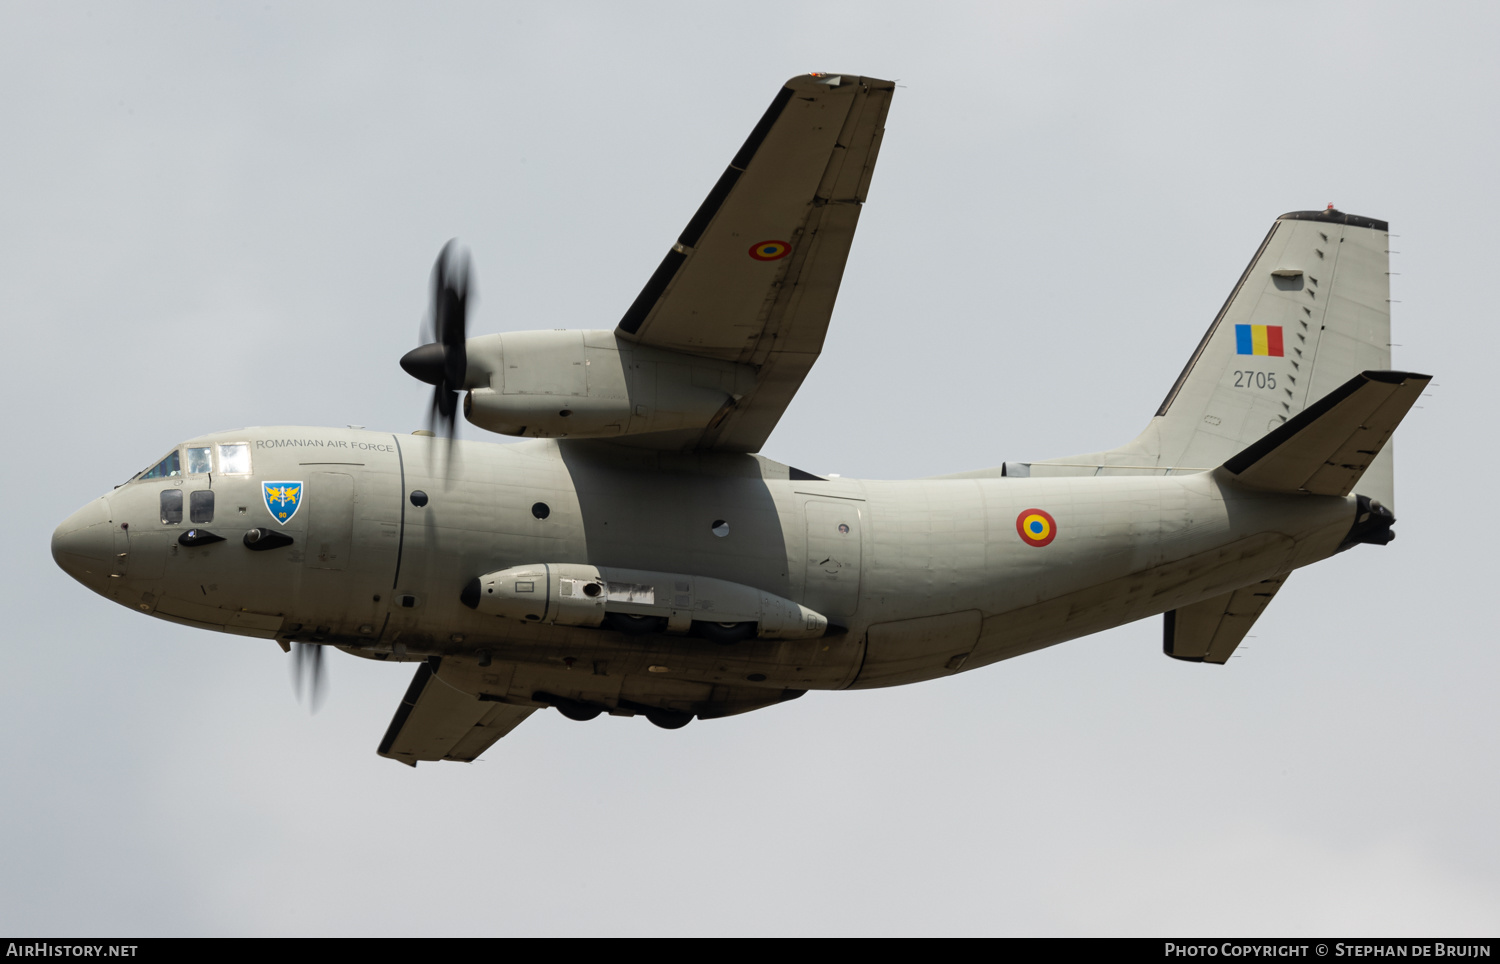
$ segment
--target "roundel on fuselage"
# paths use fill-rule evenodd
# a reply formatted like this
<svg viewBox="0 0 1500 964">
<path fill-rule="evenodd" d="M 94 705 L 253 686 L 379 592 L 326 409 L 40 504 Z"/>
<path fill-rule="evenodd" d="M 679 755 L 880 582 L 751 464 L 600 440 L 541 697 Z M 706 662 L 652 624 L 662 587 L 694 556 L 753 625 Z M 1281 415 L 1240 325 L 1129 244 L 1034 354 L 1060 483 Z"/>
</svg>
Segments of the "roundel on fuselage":
<svg viewBox="0 0 1500 964">
<path fill-rule="evenodd" d="M 1016 521 L 1016 528 L 1022 540 L 1027 544 L 1034 547 L 1043 547 L 1051 543 L 1057 534 L 1057 525 L 1052 516 L 1044 510 L 1030 507 L 1019 514 Z"/>
</svg>

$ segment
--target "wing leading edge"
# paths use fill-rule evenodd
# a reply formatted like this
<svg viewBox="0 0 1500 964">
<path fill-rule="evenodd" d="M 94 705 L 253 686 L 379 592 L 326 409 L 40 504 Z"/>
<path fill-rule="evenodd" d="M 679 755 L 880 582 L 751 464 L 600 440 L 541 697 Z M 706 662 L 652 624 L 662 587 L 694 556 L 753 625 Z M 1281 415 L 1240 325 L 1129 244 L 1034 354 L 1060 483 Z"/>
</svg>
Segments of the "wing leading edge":
<svg viewBox="0 0 1500 964">
<path fill-rule="evenodd" d="M 752 365 L 757 372 L 754 388 L 705 429 L 690 449 L 758 452 L 819 355 L 880 145 L 894 83 L 849 75 L 812 74 L 792 78 L 783 87 L 620 322 L 615 333 L 624 340 L 696 356 Z"/>
</svg>

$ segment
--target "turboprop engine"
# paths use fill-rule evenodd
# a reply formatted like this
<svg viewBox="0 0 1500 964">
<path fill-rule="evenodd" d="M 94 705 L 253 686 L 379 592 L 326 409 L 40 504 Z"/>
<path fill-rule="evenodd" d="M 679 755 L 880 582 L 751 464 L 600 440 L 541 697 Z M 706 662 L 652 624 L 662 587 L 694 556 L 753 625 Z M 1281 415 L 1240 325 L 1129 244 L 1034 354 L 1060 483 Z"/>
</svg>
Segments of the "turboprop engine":
<svg viewBox="0 0 1500 964">
<path fill-rule="evenodd" d="M 433 268 L 431 300 L 422 345 L 402 357 L 401 367 L 415 378 L 434 386 L 428 427 L 441 436 L 452 437 L 459 393 L 467 392 L 462 405 L 466 420 L 484 429 L 501 434 L 539 438 L 604 438 L 714 428 L 757 384 L 757 372 L 750 366 L 705 355 L 688 355 L 638 344 L 607 330 L 526 331 L 467 338 L 467 310 L 474 293 L 469 255 L 452 240 L 442 250 Z"/>
<path fill-rule="evenodd" d="M 694 634 L 725 643 L 756 636 L 767 639 L 809 639 L 826 634 L 828 618 L 788 599 L 744 585 L 707 577 L 576 564 L 534 564 L 488 573 L 469 582 L 461 596 L 462 603 L 480 612 L 528 622 L 565 626 L 604 627 L 628 633 L 661 632 Z"/>
<path fill-rule="evenodd" d="M 713 424 L 755 386 L 755 370 L 742 364 L 681 354 L 634 344 L 604 330 L 558 330 L 504 333 L 473 338 L 466 344 L 470 391 L 463 404 L 465 419 L 486 430 L 513 436 L 600 438 L 700 428 Z"/>
</svg>

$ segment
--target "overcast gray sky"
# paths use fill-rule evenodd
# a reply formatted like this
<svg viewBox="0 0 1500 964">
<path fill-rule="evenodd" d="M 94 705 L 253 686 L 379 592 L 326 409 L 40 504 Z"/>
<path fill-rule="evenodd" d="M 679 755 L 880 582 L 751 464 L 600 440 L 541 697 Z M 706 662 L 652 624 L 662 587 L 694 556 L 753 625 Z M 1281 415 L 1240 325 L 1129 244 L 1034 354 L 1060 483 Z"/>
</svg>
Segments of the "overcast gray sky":
<svg viewBox="0 0 1500 964">
<path fill-rule="evenodd" d="M 0 3 L 0 397 L 10 418 L 2 484 L 12 520 L 0 554 L 9 592 L 0 807 L 0 932 L 40 934 L 1491 934 L 1500 929 L 1494 534 L 1497 191 L 1500 17 L 1490 5 L 1325 4 L 322 4 Z M 332 655 L 330 700 L 316 717 L 294 702 L 287 659 L 273 643 L 201 632 L 136 615 L 75 585 L 47 554 L 56 523 L 187 436 L 254 423 L 418 428 L 428 391 L 395 364 L 416 339 L 432 258 L 456 234 L 472 248 L 482 297 L 470 331 L 613 326 L 786 76 L 814 69 L 899 79 L 880 160 L 823 356 L 764 452 L 812 471 L 894 479 L 1107 448 L 1133 437 L 1153 412 L 1276 214 L 1327 205 L 1392 222 L 1395 366 L 1438 376 L 1397 437 L 1397 542 L 1347 553 L 1294 575 L 1230 666 L 1194 666 L 1163 658 L 1155 619 L 941 681 L 874 692 L 831 693 L 675 732 L 608 716 L 586 726 L 541 712 L 473 765 L 399 766 L 374 754 L 411 670 Z"/>
</svg>

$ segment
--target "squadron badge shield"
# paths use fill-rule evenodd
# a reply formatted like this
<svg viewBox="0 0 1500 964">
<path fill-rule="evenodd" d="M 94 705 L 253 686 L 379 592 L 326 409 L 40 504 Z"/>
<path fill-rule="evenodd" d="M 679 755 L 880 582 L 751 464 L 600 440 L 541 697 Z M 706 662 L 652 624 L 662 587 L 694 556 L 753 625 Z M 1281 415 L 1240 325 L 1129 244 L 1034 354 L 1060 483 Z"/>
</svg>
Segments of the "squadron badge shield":
<svg viewBox="0 0 1500 964">
<path fill-rule="evenodd" d="M 273 518 L 279 523 L 284 525 L 294 516 L 300 507 L 304 483 L 297 481 L 263 482 L 263 492 L 265 503 Z"/>
</svg>

